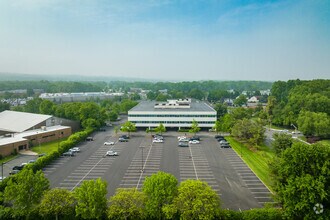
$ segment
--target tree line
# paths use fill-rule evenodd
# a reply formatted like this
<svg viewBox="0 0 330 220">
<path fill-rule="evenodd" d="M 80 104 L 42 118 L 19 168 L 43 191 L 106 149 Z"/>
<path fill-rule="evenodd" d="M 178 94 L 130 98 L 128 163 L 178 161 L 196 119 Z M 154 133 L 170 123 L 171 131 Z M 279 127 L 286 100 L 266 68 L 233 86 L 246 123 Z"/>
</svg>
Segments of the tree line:
<svg viewBox="0 0 330 220">
<path fill-rule="evenodd" d="M 294 80 L 290 80 L 286 82 L 278 81 L 273 84 L 271 91 L 271 95 L 268 100 L 267 109 L 267 113 L 273 124 L 282 126 L 291 127 L 295 126 L 307 136 L 317 136 L 323 138 L 330 138 L 330 80 L 312 80 L 308 81 Z"/>
</svg>

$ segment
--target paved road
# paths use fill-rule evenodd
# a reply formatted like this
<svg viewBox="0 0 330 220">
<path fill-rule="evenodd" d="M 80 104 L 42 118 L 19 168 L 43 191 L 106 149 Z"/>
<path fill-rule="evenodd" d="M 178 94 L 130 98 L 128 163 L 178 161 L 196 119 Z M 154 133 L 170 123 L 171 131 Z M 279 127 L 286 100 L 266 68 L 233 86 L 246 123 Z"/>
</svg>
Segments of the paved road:
<svg viewBox="0 0 330 220">
<path fill-rule="evenodd" d="M 84 180 L 95 179 L 100 177 L 108 182 L 108 196 L 113 195 L 117 187 L 128 187 L 141 188 L 142 184 L 146 177 L 161 170 L 172 174 L 177 177 L 179 181 L 190 179 L 199 179 L 207 182 L 218 194 L 223 202 L 223 207 L 238 210 L 243 210 L 262 206 L 265 202 L 270 201 L 270 194 L 268 190 L 244 163 L 236 153 L 231 149 L 221 149 L 215 139 L 206 133 L 202 137 L 201 144 L 191 145 L 188 147 L 178 147 L 177 132 L 166 132 L 164 143 L 151 143 L 151 137 L 143 132 L 134 133 L 128 143 L 120 143 L 116 142 L 114 146 L 104 146 L 103 143 L 107 140 L 116 141 L 118 137 L 114 137 L 113 130 L 95 133 L 95 141 L 82 143 L 80 147 L 82 151 L 77 156 L 72 158 L 66 157 L 61 157 L 43 170 L 50 181 L 52 187 L 60 187 L 72 190 L 81 184 Z M 105 157 L 105 152 L 110 149 L 117 151 L 120 155 L 116 157 Z"/>
</svg>

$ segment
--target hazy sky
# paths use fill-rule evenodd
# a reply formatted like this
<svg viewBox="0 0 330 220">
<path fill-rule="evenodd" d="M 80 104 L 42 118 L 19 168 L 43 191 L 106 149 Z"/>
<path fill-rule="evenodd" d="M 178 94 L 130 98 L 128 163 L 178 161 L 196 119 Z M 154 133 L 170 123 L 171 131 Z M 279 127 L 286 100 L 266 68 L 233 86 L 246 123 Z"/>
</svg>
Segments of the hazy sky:
<svg viewBox="0 0 330 220">
<path fill-rule="evenodd" d="M 9 72 L 39 74 L 71 74 L 134 77 L 164 80 L 264 80 L 268 81 L 294 79 L 330 78 L 330 0 L 325 0 L 242 1 L 232 0 L 182 0 L 178 1 L 164 0 L 134 0 L 130 1 L 122 0 L 115 1 L 107 0 L 0 0 L 0 72 Z"/>
</svg>

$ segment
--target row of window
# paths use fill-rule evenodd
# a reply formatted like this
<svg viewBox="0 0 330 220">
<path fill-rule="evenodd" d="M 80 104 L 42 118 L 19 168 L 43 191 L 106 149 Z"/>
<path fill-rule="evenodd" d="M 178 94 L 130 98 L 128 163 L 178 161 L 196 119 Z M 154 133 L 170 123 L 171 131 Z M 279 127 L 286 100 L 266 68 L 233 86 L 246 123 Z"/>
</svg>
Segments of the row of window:
<svg viewBox="0 0 330 220">
<path fill-rule="evenodd" d="M 214 118 L 216 117 L 215 113 L 214 115 L 157 115 L 151 114 L 153 115 L 143 114 L 130 114 L 127 116 L 132 117 L 197 117 L 195 118 L 202 117 L 210 117 Z"/>
<path fill-rule="evenodd" d="M 137 123 L 146 124 L 158 124 L 162 123 L 163 124 L 190 124 L 193 122 L 191 121 L 130 121 L 135 124 Z M 198 121 L 198 124 L 213 124 L 216 122 L 210 121 Z"/>
</svg>

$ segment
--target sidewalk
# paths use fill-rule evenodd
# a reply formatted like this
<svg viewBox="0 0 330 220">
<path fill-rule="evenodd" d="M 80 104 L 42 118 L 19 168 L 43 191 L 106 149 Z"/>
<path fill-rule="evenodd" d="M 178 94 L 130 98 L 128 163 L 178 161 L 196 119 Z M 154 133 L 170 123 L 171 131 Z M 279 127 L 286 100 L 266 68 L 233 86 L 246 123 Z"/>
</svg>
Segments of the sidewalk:
<svg viewBox="0 0 330 220">
<path fill-rule="evenodd" d="M 22 150 L 18 152 L 20 155 L 28 155 L 35 156 L 39 154 L 30 150 Z"/>
</svg>

